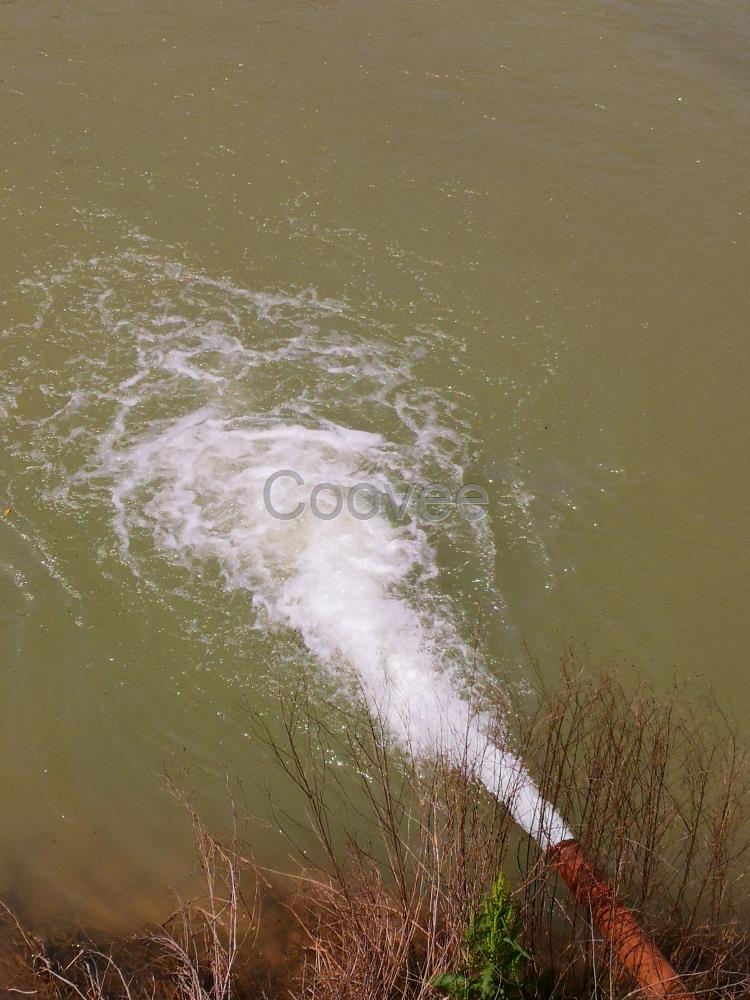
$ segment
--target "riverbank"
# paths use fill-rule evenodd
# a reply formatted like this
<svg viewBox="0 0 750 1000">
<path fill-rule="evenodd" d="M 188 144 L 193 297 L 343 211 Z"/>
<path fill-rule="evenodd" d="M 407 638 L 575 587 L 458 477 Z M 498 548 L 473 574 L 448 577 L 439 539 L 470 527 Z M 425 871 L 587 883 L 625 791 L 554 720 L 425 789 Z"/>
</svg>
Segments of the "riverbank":
<svg viewBox="0 0 750 1000">
<path fill-rule="evenodd" d="M 205 888 L 199 898 L 181 902 L 165 923 L 123 940 L 105 940 L 83 933 L 45 941 L 23 929 L 8 910 L 2 926 L 2 989 L 48 998 L 169 998 L 173 1000 L 227 1000 L 231 997 L 379 998 L 384 997 L 626 997 L 634 988 L 536 844 L 516 828 L 506 807 L 446 760 L 419 764 L 394 756 L 376 719 L 368 728 L 333 727 L 316 717 L 303 687 L 282 705 L 285 739 L 270 734 L 258 717 L 252 733 L 303 799 L 320 847 L 318 858 L 301 852 L 286 876 L 262 870 L 250 861 L 251 846 L 238 835 L 223 845 L 211 836 L 186 802 Z M 590 669 L 571 654 L 564 659 L 556 684 L 538 687 L 532 702 L 496 702 L 496 728 L 519 750 L 545 797 L 571 822 L 588 858 L 603 871 L 697 996 L 746 997 L 750 982 L 749 895 L 746 887 L 750 842 L 747 820 L 750 789 L 746 755 L 736 730 L 706 698 L 695 701 L 685 689 L 657 693 L 643 685 L 625 689 L 612 672 Z M 338 775 L 343 766 L 362 778 L 355 836 L 346 791 Z M 285 829 L 292 857 L 296 831 Z"/>
</svg>

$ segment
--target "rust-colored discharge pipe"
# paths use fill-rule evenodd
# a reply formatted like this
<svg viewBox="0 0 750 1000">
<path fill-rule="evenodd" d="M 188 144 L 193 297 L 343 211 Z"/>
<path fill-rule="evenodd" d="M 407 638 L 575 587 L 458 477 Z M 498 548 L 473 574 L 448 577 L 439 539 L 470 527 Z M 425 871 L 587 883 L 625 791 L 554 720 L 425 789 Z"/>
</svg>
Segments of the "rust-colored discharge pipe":
<svg viewBox="0 0 750 1000">
<path fill-rule="evenodd" d="M 644 999 L 653 1000 L 695 1000 L 673 968 L 655 944 L 644 932 L 629 909 L 618 899 L 613 889 L 598 870 L 587 861 L 579 844 L 574 840 L 565 840 L 549 847 L 547 856 L 552 865 L 564 880 L 579 905 L 590 910 L 595 926 L 616 953 L 622 965 L 636 982 Z"/>
</svg>

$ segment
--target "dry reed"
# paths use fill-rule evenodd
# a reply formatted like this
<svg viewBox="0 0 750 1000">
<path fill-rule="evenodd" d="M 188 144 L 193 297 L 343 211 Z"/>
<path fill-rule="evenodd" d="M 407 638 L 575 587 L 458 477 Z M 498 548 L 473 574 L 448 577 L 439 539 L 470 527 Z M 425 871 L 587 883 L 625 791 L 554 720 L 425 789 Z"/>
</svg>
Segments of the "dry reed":
<svg viewBox="0 0 750 1000">
<path fill-rule="evenodd" d="M 314 1000 L 414 1000 L 436 996 L 435 976 L 466 965 L 466 927 L 499 870 L 509 875 L 523 928 L 523 944 L 532 956 L 525 987 L 528 998 L 621 998 L 638 995 L 593 929 L 588 914 L 576 908 L 535 843 L 515 828 L 506 807 L 448 760 L 416 761 L 392 748 L 380 721 L 358 712 L 334 727 L 315 712 L 308 692 L 302 684 L 281 706 L 284 736 L 280 741 L 257 718 L 253 731 L 299 792 L 322 853 L 316 866 L 306 858 L 294 876 L 286 910 L 300 928 L 304 946 L 290 955 L 285 986 L 261 985 L 251 957 L 259 904 L 246 905 L 240 886 L 244 863 L 235 844 L 223 848 L 191 813 L 205 887 L 203 899 L 184 903 L 163 926 L 114 953 L 88 942 L 54 948 L 13 924 L 17 953 L 25 955 L 26 980 L 19 972 L 10 989 L 46 1000 L 240 1000 L 244 997 L 292 996 Z M 645 685 L 624 687 L 613 670 L 593 671 L 569 650 L 554 686 L 538 681 L 536 697 L 496 698 L 497 738 L 511 742 L 537 780 L 542 794 L 566 816 L 589 858 L 604 871 L 698 996 L 727 1000 L 750 995 L 750 937 L 747 931 L 750 770 L 735 729 L 714 704 L 678 689 L 656 693 Z"/>
</svg>

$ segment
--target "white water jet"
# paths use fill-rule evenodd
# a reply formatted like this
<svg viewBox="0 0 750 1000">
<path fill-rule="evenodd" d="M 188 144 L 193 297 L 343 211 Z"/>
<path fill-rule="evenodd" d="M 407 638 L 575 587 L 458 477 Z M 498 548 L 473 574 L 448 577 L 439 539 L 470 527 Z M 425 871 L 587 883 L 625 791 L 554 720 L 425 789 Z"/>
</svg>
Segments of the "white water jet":
<svg viewBox="0 0 750 1000">
<path fill-rule="evenodd" d="M 158 548 L 191 567 L 210 560 L 219 565 L 227 587 L 247 591 L 262 618 L 270 624 L 294 628 L 319 661 L 348 684 L 352 676 L 371 713 L 382 719 L 393 738 L 418 757 L 441 753 L 470 769 L 510 810 L 516 821 L 546 848 L 571 836 L 560 816 L 540 796 L 519 758 L 489 741 L 487 719 L 475 713 L 461 693 L 461 674 L 471 656 L 452 624 L 429 599 L 415 602 L 408 596 L 420 581 L 437 573 L 434 554 L 419 525 L 394 523 L 381 513 L 365 521 L 354 517 L 345 509 L 333 520 L 319 519 L 308 508 L 296 520 L 278 520 L 264 507 L 263 490 L 268 477 L 285 468 L 299 473 L 304 486 L 287 476 L 275 485 L 276 509 L 293 510 L 315 483 L 333 483 L 345 490 L 364 480 L 383 487 L 392 449 L 381 435 L 349 429 L 330 423 L 316 428 L 278 423 L 262 425 L 256 417 L 227 417 L 208 406 L 141 437 L 125 449 L 109 448 L 104 465 L 112 477 L 117 532 L 125 549 L 135 528 L 148 528 Z"/>
<path fill-rule="evenodd" d="M 398 332 L 351 311 L 345 302 L 319 298 L 314 291 L 258 293 L 170 263 L 144 246 L 104 259 L 74 260 L 59 273 L 38 278 L 38 314 L 28 328 L 18 327 L 25 345 L 50 340 L 69 360 L 56 374 L 53 415 L 33 425 L 35 460 L 49 469 L 49 502 L 82 509 L 104 490 L 123 549 L 135 570 L 149 576 L 154 550 L 199 572 L 218 565 L 227 588 L 246 593 L 256 609 L 258 626 L 292 628 L 348 694 L 355 688 L 400 744 L 419 757 L 442 752 L 472 771 L 545 846 L 570 836 L 561 819 L 541 798 L 519 758 L 489 739 L 490 720 L 476 713 L 466 697 L 466 678 L 477 657 L 462 641 L 452 611 L 432 586 L 439 570 L 431 536 L 414 520 L 401 524 L 383 515 L 360 521 L 347 512 L 327 523 L 309 512 L 293 522 L 274 519 L 262 504 L 266 478 L 282 469 L 295 469 L 307 483 L 302 490 L 289 478 L 275 486 L 276 503 L 290 511 L 314 484 L 326 481 L 346 489 L 364 480 L 383 489 L 439 480 L 454 488 L 461 484 L 471 430 L 457 405 L 421 376 L 422 365 L 439 362 L 459 372 L 455 344 L 438 331 Z M 437 528 L 471 570 L 472 583 L 497 607 L 501 600 L 493 585 L 493 539 L 486 525 L 446 523 Z M 38 382 L 37 366 L 29 365 L 29 379 Z M 45 338 L 27 335 L 43 328 Z"/>
</svg>

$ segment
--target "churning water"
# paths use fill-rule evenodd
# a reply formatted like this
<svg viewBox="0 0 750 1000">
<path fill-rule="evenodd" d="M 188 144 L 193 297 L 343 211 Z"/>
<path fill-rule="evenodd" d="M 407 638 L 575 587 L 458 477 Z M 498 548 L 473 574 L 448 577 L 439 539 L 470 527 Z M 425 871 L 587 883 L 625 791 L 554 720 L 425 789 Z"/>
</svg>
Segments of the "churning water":
<svg viewBox="0 0 750 1000">
<path fill-rule="evenodd" d="M 364 482 L 382 495 L 432 481 L 461 486 L 468 431 L 435 390 L 419 386 L 413 367 L 431 348 L 416 336 L 394 351 L 375 329 L 350 317 L 345 302 L 320 300 L 311 292 L 295 295 L 254 293 L 140 253 L 110 260 L 95 258 L 29 283 L 26 291 L 38 297 L 38 313 L 16 336 L 46 330 L 61 343 L 72 378 L 52 388 L 62 404 L 34 431 L 36 452 L 50 479 L 46 500 L 64 511 L 97 498 L 110 515 L 122 559 L 134 573 L 148 577 L 157 558 L 173 560 L 197 577 L 209 566 L 224 588 L 242 592 L 258 629 L 294 628 L 318 662 L 346 692 L 361 699 L 400 744 L 418 756 L 441 753 L 468 764 L 491 791 L 509 803 L 519 823 L 545 844 L 568 836 L 561 819 L 543 805 L 520 760 L 488 741 L 489 723 L 468 700 L 467 677 L 482 666 L 457 629 L 449 602 L 441 598 L 436 550 L 416 511 L 342 511 L 305 509 L 296 519 L 274 517 L 273 510 L 293 511 L 315 484 L 333 484 L 345 492 Z M 478 510 L 463 518 L 454 506 L 439 526 L 474 564 L 486 564 L 493 537 Z M 68 300 L 71 283 L 87 322 L 61 326 L 57 307 Z M 354 390 L 365 430 L 343 426 L 332 419 L 344 410 Z M 146 290 L 143 311 L 134 315 L 128 289 Z M 287 473 L 275 485 L 271 511 L 265 485 L 279 472 Z M 101 332 L 94 340 L 110 349 L 91 353 L 91 323 Z M 87 416 L 95 409 L 109 417 L 104 426 Z M 393 440 L 373 428 L 388 427 Z"/>
</svg>

